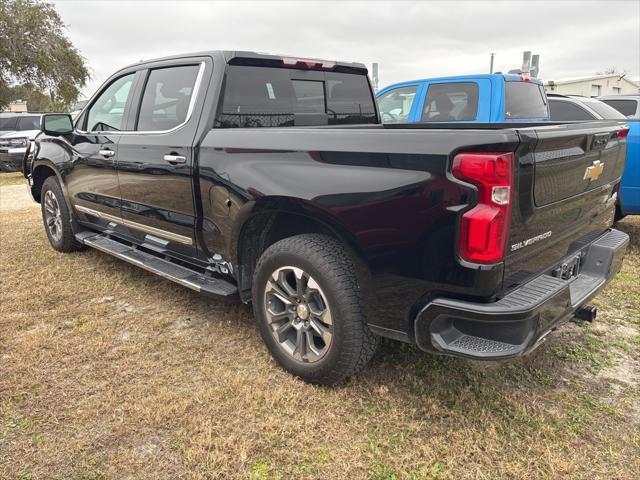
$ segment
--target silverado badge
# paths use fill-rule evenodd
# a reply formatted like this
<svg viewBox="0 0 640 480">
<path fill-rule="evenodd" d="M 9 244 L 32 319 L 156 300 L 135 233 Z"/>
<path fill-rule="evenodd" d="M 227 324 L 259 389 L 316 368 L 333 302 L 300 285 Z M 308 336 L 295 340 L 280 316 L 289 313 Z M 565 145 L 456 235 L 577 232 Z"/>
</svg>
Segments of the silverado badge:
<svg viewBox="0 0 640 480">
<path fill-rule="evenodd" d="M 589 179 L 590 180 L 596 180 L 602 173 L 604 169 L 605 164 L 600 162 L 599 160 L 595 160 L 592 165 L 587 167 L 583 179 L 585 180 Z"/>
</svg>

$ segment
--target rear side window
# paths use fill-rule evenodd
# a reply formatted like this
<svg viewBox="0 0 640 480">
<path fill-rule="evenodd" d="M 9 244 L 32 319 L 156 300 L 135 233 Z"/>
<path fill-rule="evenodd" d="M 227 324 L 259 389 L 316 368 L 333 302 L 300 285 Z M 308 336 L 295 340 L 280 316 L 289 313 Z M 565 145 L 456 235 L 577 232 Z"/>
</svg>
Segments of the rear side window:
<svg viewBox="0 0 640 480">
<path fill-rule="evenodd" d="M 30 116 L 26 117 L 19 117 L 18 119 L 16 131 L 40 130 L 40 117 L 36 116 Z"/>
<path fill-rule="evenodd" d="M 459 83 L 453 83 L 433 84 L 429 85 L 422 116 L 422 122 L 428 122 L 467 121 L 474 121 L 477 117 L 478 101 L 478 85 L 473 82 L 461 82 Z"/>
<path fill-rule="evenodd" d="M 569 121 L 590 120 L 594 120 L 595 117 L 582 108 L 567 101 L 559 100 L 549 99 L 549 106 L 551 118 L 552 121 Z"/>
<path fill-rule="evenodd" d="M 638 102 L 636 100 L 622 99 L 604 99 L 603 102 L 612 107 L 618 111 L 626 117 L 636 116 L 637 106 Z"/>
<path fill-rule="evenodd" d="M 586 103 L 589 108 L 593 109 L 597 113 L 604 119 L 624 119 L 627 117 L 621 113 L 614 108 L 600 101 L 592 99 Z"/>
<path fill-rule="evenodd" d="M 507 81 L 505 88 L 505 119 L 512 119 L 548 118 L 549 114 L 543 88 L 541 85 L 535 83 L 518 81 Z"/>
<path fill-rule="evenodd" d="M 215 126 L 221 128 L 246 127 L 280 127 L 300 125 L 316 125 L 362 123 L 376 123 L 377 119 L 373 100 L 366 76 L 362 75 L 315 71 L 301 71 L 293 69 L 229 65 L 227 69 L 222 100 L 216 119 Z"/>
<path fill-rule="evenodd" d="M 198 65 L 188 65 L 155 69 L 150 71 L 143 95 L 136 128 L 137 131 L 165 131 L 177 127 L 186 121 L 199 67 Z"/>
<path fill-rule="evenodd" d="M 417 86 L 407 86 L 393 89 L 385 93 L 378 98 L 378 104 L 383 123 L 407 123 L 408 119 L 417 91 Z"/>
</svg>

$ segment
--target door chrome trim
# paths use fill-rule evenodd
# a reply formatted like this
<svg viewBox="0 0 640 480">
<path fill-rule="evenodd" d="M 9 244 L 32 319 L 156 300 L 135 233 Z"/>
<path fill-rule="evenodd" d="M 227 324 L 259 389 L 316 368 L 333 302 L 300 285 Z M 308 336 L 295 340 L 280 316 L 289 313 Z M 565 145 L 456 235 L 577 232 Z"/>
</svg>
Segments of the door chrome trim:
<svg viewBox="0 0 640 480">
<path fill-rule="evenodd" d="M 145 232 L 168 240 L 191 246 L 194 242 L 191 238 L 171 232 L 135 222 L 89 208 L 84 206 L 76 205 L 75 209 L 83 213 L 124 225 L 124 226 Z"/>
<path fill-rule="evenodd" d="M 118 130 L 98 131 L 90 131 L 76 130 L 76 133 L 94 135 L 92 134 L 109 135 L 129 135 L 152 134 L 165 134 L 173 132 L 183 127 L 191 118 L 200 89 L 206 66 L 206 63 L 203 61 L 199 63 L 199 69 L 193 88 L 193 93 L 191 97 L 185 120 L 180 124 L 168 130 L 150 131 L 135 131 L 131 130 L 123 131 Z M 167 68 L 193 65 L 197 62 L 187 63 L 183 64 L 178 64 L 158 68 Z M 89 103 L 80 113 L 77 118 L 79 118 L 89 106 Z M 147 70 L 152 70 L 155 68 L 147 68 Z M 144 95 L 144 89 L 141 94 Z"/>
</svg>

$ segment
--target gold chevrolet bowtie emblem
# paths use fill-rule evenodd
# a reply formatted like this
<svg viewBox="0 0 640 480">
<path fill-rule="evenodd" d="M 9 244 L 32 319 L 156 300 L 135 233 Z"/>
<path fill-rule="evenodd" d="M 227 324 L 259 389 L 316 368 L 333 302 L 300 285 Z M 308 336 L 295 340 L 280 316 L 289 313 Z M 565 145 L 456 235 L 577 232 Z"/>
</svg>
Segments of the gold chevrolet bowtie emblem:
<svg viewBox="0 0 640 480">
<path fill-rule="evenodd" d="M 596 180 L 602 173 L 604 169 L 605 164 L 600 162 L 599 160 L 595 160 L 591 166 L 587 167 L 585 174 L 583 179 L 585 180 L 589 179 L 590 180 Z"/>
</svg>

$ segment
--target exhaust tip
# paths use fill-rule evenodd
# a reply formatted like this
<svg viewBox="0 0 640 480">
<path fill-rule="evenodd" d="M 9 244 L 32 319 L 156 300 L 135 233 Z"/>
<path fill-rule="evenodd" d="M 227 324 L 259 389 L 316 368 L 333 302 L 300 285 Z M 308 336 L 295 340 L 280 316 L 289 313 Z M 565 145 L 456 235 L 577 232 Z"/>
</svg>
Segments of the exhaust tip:
<svg viewBox="0 0 640 480">
<path fill-rule="evenodd" d="M 586 321 L 591 322 L 595 320 L 597 315 L 597 307 L 588 305 L 586 305 L 578 308 L 574 314 L 574 317 L 578 320 Z"/>
</svg>

